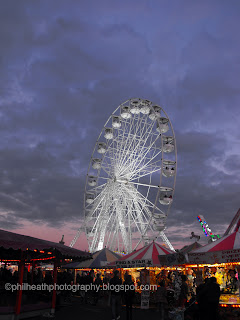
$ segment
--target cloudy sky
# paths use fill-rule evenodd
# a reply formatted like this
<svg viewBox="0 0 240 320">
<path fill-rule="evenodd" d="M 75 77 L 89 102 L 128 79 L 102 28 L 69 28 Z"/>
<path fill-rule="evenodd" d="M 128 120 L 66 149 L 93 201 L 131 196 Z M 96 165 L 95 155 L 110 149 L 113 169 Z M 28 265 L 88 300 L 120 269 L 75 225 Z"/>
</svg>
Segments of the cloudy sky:
<svg viewBox="0 0 240 320">
<path fill-rule="evenodd" d="M 85 176 L 95 142 L 105 122 L 119 104 L 132 97 L 138 97 L 148 99 L 162 106 L 171 119 L 176 135 L 178 154 L 178 171 L 174 201 L 169 218 L 166 233 L 173 245 L 178 248 L 189 242 L 191 230 L 200 235 L 202 243 L 207 243 L 196 218 L 197 214 L 203 214 L 214 232 L 222 234 L 239 208 L 240 168 L 239 126 L 240 122 L 240 92 L 239 88 L 240 66 L 239 16 L 240 4 L 238 0 L 194 1 L 143 0 L 121 1 L 110 0 L 94 1 L 89 0 L 15 1 L 8 0 L 0 2 L 0 132 L 1 136 L 0 153 L 0 228 L 55 241 L 59 241 L 64 233 L 66 244 L 70 243 L 77 229 L 81 225 Z M 82 249 L 87 249 L 85 236 L 75 246 Z"/>
</svg>

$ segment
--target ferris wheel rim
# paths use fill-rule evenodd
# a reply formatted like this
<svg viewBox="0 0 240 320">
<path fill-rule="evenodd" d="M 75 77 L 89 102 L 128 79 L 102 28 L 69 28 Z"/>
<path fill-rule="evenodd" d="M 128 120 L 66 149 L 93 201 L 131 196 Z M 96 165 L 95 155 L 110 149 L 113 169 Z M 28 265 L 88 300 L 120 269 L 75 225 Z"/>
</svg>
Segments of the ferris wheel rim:
<svg viewBox="0 0 240 320">
<path fill-rule="evenodd" d="M 130 101 L 135 100 L 141 100 L 139 101 L 146 100 L 146 99 L 135 98 L 131 98 L 120 104 L 115 110 L 109 117 L 103 127 L 97 139 L 91 156 L 90 161 L 88 168 L 86 180 L 85 184 L 84 199 L 84 216 L 86 220 L 86 194 L 88 189 L 87 185 L 88 181 L 88 177 L 90 176 L 89 171 L 90 173 L 92 159 L 94 159 L 94 154 L 96 153 L 96 149 L 98 145 L 99 141 L 103 134 L 104 130 L 111 119 L 121 107 L 122 106 Z M 164 113 L 169 122 L 174 143 L 174 147 L 175 161 L 171 161 L 175 163 L 175 171 L 172 191 L 172 195 L 174 194 L 175 190 L 176 179 L 177 165 L 177 156 L 176 143 L 176 139 L 172 124 L 170 120 L 170 119 L 165 111 L 162 107 L 159 108 L 162 110 L 160 111 Z M 158 140 L 160 136 L 161 144 L 161 154 L 162 156 L 161 160 L 160 181 L 159 186 L 147 186 L 150 187 L 156 187 L 159 189 L 155 200 L 155 203 L 153 207 L 153 211 L 151 217 L 151 221 L 153 217 L 155 208 L 159 208 L 158 207 L 156 203 L 159 196 L 160 188 L 162 183 L 163 167 L 164 158 L 163 145 L 163 135 L 164 134 L 160 133 L 158 138 Z M 166 217 L 167 219 L 172 203 L 172 201 L 168 206 Z M 151 106 L 151 111 L 155 112 L 153 108 L 153 104 L 150 100 Z M 157 121 L 159 126 L 160 124 L 159 118 L 156 118 L 156 123 Z M 102 159 L 104 159 L 105 155 L 106 154 L 103 154 Z M 99 177 L 99 169 L 98 172 L 96 176 Z M 85 226 L 85 231 L 87 227 L 88 226 Z M 149 225 L 152 223 L 149 221 Z"/>
</svg>

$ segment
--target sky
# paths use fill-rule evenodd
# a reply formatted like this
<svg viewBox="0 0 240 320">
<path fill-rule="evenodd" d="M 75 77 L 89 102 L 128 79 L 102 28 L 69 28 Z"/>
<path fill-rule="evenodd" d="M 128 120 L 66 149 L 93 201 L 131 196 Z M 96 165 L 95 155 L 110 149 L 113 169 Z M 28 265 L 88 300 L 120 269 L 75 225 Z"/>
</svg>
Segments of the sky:
<svg viewBox="0 0 240 320">
<path fill-rule="evenodd" d="M 94 1 L 58 0 L 33 2 L 29 1 L 0 1 L 0 132 L 1 136 L 0 153 L 0 228 L 58 242 L 64 233 L 66 245 L 70 243 L 82 223 L 84 187 L 87 170 L 95 142 L 107 119 L 121 103 L 133 97 L 148 99 L 162 106 L 169 116 L 175 132 L 178 152 L 178 168 L 174 200 L 167 222 L 166 234 L 175 248 L 180 248 L 191 242 L 190 237 L 192 231 L 201 236 L 201 244 L 207 243 L 196 217 L 202 213 L 214 233 L 223 234 L 240 206 L 239 196 L 240 182 L 240 107 L 240 92 L 239 87 L 240 65 L 239 17 L 240 5 L 238 0 L 215 0 L 211 1 L 171 0 Z M 87 249 L 86 237 L 82 234 L 75 247 L 81 249 Z"/>
</svg>

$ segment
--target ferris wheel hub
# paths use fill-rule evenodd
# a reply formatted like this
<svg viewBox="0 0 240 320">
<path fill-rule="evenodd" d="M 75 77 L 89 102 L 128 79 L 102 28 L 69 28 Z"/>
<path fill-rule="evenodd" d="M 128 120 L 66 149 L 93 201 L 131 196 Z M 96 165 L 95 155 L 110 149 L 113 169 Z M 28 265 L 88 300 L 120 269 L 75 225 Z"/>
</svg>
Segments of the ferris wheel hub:
<svg viewBox="0 0 240 320">
<path fill-rule="evenodd" d="M 126 184 L 130 181 L 126 178 L 116 178 L 116 180 L 114 181 L 121 183 Z"/>
</svg>

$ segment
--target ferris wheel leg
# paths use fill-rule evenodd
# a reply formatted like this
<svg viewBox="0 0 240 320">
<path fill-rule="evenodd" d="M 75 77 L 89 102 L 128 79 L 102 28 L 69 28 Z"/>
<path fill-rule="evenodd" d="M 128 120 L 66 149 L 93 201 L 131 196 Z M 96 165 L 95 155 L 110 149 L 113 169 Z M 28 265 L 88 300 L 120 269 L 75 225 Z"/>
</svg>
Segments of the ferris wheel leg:
<svg viewBox="0 0 240 320">
<path fill-rule="evenodd" d="M 173 251 L 175 251 L 175 250 L 171 243 L 163 231 L 159 233 L 161 234 L 159 235 L 162 239 L 165 244 L 169 246 L 168 247 Z"/>
<path fill-rule="evenodd" d="M 76 235 L 75 236 L 71 242 L 69 246 L 69 247 L 73 247 L 75 244 L 80 235 L 83 230 L 83 227 L 80 227 L 77 231 Z"/>
</svg>

